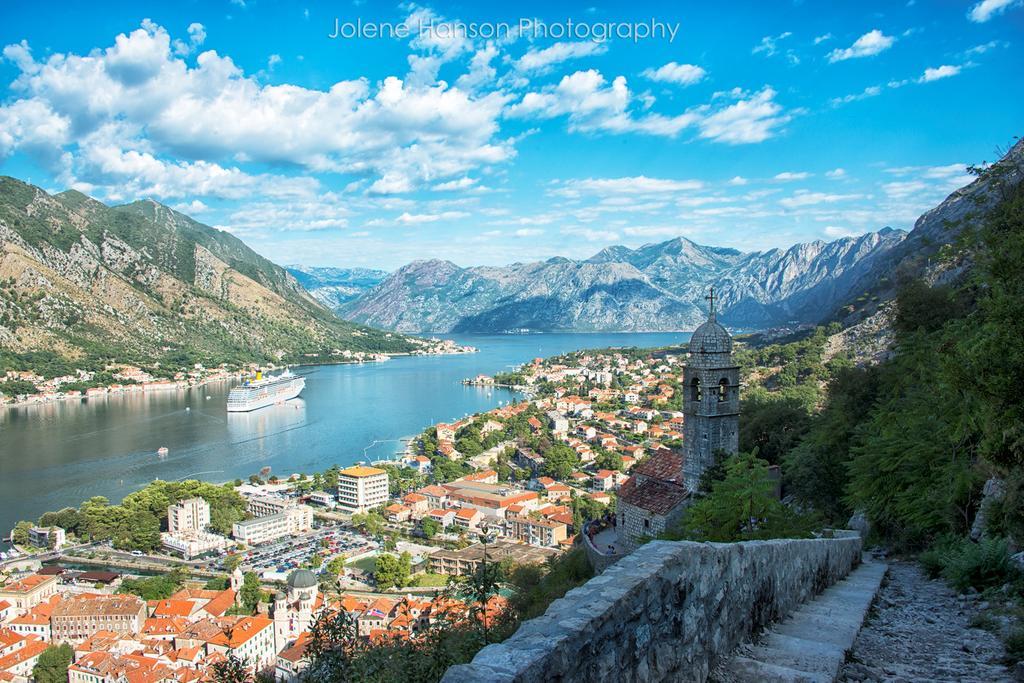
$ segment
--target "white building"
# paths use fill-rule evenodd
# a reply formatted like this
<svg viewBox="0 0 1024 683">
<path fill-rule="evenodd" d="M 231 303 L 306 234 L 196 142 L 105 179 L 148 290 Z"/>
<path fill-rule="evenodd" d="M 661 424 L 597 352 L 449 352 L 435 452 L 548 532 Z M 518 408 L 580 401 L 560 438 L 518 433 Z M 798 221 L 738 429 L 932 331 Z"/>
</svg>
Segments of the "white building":
<svg viewBox="0 0 1024 683">
<path fill-rule="evenodd" d="M 217 534 L 201 531 L 183 531 L 175 533 L 165 532 L 161 534 L 161 541 L 164 548 L 181 555 L 185 559 L 191 559 L 204 553 L 220 551 L 228 546 L 228 539 Z"/>
<path fill-rule="evenodd" d="M 50 548 L 58 550 L 64 547 L 67 543 L 65 530 L 62 527 L 53 526 L 49 527 L 32 527 L 29 531 L 29 541 L 31 545 L 37 548 Z"/>
<path fill-rule="evenodd" d="M 360 513 L 379 507 L 387 503 L 389 496 L 389 479 L 386 471 L 378 468 L 363 466 L 355 466 L 340 471 L 337 489 L 338 505 L 347 512 Z"/>
<path fill-rule="evenodd" d="M 273 496 L 253 496 L 248 499 L 247 511 L 255 517 L 263 517 L 278 514 L 299 504 L 295 499 Z"/>
<path fill-rule="evenodd" d="M 336 506 L 336 498 L 329 493 L 322 491 L 315 491 L 309 494 L 309 502 L 317 504 L 332 509 Z"/>
<path fill-rule="evenodd" d="M 168 507 L 168 528 L 170 533 L 183 532 L 196 532 L 203 531 L 210 523 L 210 505 L 202 498 L 196 497 L 189 499 L 181 500 Z"/>
<path fill-rule="evenodd" d="M 232 535 L 234 539 L 247 545 L 256 545 L 272 541 L 285 536 L 300 534 L 308 531 L 312 528 L 313 518 L 313 510 L 307 505 L 297 505 L 287 509 L 283 512 L 239 522 L 233 525 Z"/>
</svg>

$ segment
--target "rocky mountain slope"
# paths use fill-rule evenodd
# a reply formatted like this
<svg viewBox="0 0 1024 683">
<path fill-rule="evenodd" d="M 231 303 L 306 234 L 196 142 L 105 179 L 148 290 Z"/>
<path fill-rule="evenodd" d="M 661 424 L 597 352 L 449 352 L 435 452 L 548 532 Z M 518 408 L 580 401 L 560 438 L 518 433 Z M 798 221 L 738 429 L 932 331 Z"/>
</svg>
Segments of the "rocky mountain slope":
<svg viewBox="0 0 1024 683">
<path fill-rule="evenodd" d="M 850 325 L 874 315 L 878 308 L 893 298 L 898 284 L 906 278 L 923 278 L 932 284 L 953 282 L 969 271 L 971 263 L 971 249 L 956 245 L 963 232 L 970 229 L 999 201 L 1005 197 L 1009 188 L 1024 181 L 1024 139 L 1016 141 L 986 173 L 968 185 L 953 192 L 940 204 L 919 217 L 906 239 L 857 275 L 850 288 L 857 298 L 847 301 L 833 316 Z"/>
<path fill-rule="evenodd" d="M 315 298 L 326 307 L 335 310 L 373 288 L 387 277 L 387 271 L 359 268 L 313 267 L 298 265 L 287 266 L 287 271 Z"/>
<path fill-rule="evenodd" d="M 291 274 L 252 251 L 240 240 L 150 200 L 111 208 L 74 190 L 54 195 L 7 176 L 0 179 L 0 352 L 19 354 L 49 350 L 68 358 L 112 358 L 143 362 L 172 357 L 182 363 L 307 358 L 337 349 L 403 351 L 413 348 L 408 339 L 340 320 L 306 292 Z"/>
<path fill-rule="evenodd" d="M 763 252 L 745 253 L 730 249 L 701 246 L 682 237 L 634 249 L 619 246 L 607 248 L 583 262 L 558 257 L 542 262 L 495 267 L 462 268 L 448 261 L 415 261 L 390 275 L 374 289 L 337 309 L 343 317 L 383 328 L 407 332 L 498 332 L 523 328 L 543 331 L 676 330 L 693 328 L 705 317 L 707 289 L 714 284 L 722 320 L 735 327 L 763 327 L 800 322 L 814 322 L 833 311 L 850 296 L 853 284 L 881 257 L 903 241 L 904 232 L 887 228 L 879 232 L 827 242 L 814 242 Z"/>
</svg>

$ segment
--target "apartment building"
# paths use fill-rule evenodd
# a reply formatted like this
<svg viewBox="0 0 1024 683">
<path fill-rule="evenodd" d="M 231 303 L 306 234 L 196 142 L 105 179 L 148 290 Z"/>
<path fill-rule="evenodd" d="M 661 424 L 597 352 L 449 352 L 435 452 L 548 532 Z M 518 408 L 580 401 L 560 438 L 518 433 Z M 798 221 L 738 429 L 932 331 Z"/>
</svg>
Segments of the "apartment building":
<svg viewBox="0 0 1024 683">
<path fill-rule="evenodd" d="M 202 497 L 181 500 L 168 507 L 168 529 L 170 533 L 197 531 L 203 531 L 210 523 L 210 506 Z"/>
<path fill-rule="evenodd" d="M 346 512 L 361 513 L 381 506 L 387 503 L 389 496 L 389 481 L 387 472 L 382 469 L 364 466 L 355 466 L 340 471 L 337 488 L 337 494 L 338 506 Z"/>
<path fill-rule="evenodd" d="M 61 600 L 55 607 L 50 616 L 52 638 L 53 642 L 77 642 L 85 640 L 100 631 L 135 634 L 140 633 L 147 616 L 146 603 L 135 595 L 84 595 Z"/>
<path fill-rule="evenodd" d="M 285 536 L 294 535 L 306 532 L 312 529 L 313 519 L 313 510 L 307 505 L 297 505 L 279 513 L 243 521 L 234 524 L 232 530 L 232 537 L 236 540 L 247 545 L 257 545 L 269 542 Z"/>
</svg>

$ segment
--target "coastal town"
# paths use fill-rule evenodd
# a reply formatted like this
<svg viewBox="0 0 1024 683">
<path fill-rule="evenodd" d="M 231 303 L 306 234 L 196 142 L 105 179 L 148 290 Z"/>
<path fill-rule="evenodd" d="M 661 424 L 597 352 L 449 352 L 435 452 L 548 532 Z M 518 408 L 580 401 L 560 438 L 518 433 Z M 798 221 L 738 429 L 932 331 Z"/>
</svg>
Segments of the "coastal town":
<svg viewBox="0 0 1024 683">
<path fill-rule="evenodd" d="M 106 365 L 101 369 L 87 369 L 75 367 L 70 363 L 47 358 L 44 362 L 27 362 L 29 369 L 5 369 L 0 377 L 0 405 L 26 405 L 68 400 L 101 399 L 120 396 L 135 396 L 180 391 L 253 375 L 259 370 L 273 371 L 286 368 L 286 364 L 275 363 L 234 365 L 225 363 L 210 368 L 199 362 L 188 365 L 154 363 L 148 366 L 125 364 Z M 321 364 L 380 363 L 402 355 L 448 355 L 477 352 L 474 347 L 458 344 L 448 339 L 409 339 L 415 349 L 407 353 L 384 353 L 335 349 L 325 356 L 307 353 L 301 360 L 302 365 Z"/>
<path fill-rule="evenodd" d="M 3 566 L 5 584 L 0 587 L 0 681 L 27 681 L 45 653 L 68 643 L 70 683 L 106 680 L 208 680 L 217 662 L 237 661 L 278 681 L 296 681 L 310 662 L 306 652 L 316 620 L 340 612 L 352 617 L 361 640 L 412 639 L 439 620 L 496 618 L 508 602 L 501 592 L 486 597 L 482 612 L 458 597 L 458 586 L 489 563 L 507 566 L 545 566 L 585 545 L 590 553 L 616 553 L 615 514 L 619 491 L 636 488 L 631 477 L 662 466 L 683 443 L 682 378 L 685 351 L 677 348 L 658 351 L 619 349 L 575 353 L 526 363 L 510 372 L 472 378 L 468 383 L 509 386 L 526 398 L 454 422 L 434 424 L 412 440 L 396 459 L 280 478 L 264 472 L 223 485 L 155 482 L 137 496 L 162 495 L 169 504 L 158 514 L 158 530 L 96 529 L 95 517 L 114 509 L 104 499 L 19 524 L 11 534 L 16 548 Z"/>
</svg>

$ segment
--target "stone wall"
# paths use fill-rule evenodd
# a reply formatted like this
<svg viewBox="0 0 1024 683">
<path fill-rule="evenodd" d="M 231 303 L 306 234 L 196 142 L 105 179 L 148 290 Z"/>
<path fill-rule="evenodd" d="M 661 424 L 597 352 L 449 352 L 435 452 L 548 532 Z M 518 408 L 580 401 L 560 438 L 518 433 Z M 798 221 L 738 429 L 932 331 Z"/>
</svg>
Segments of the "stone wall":
<svg viewBox="0 0 1024 683">
<path fill-rule="evenodd" d="M 727 654 L 755 630 L 790 613 L 796 606 L 848 574 L 861 558 L 861 539 L 856 535 L 842 538 L 766 541 L 725 544 L 655 541 L 645 545 L 553 603 L 544 615 L 524 623 L 509 640 L 483 648 L 471 663 L 450 668 L 442 683 L 573 681 L 705 681 L 717 657 Z"/>
</svg>

